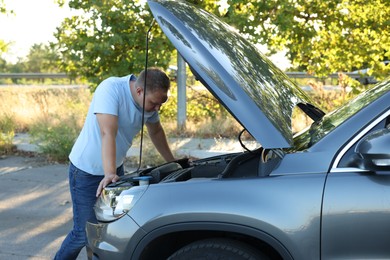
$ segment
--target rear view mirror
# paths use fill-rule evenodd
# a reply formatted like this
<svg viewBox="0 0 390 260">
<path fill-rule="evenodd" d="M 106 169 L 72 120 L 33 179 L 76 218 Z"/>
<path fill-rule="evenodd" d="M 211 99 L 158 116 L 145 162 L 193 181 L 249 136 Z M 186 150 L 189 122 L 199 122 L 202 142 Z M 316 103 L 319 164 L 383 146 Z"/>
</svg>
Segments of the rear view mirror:
<svg viewBox="0 0 390 260">
<path fill-rule="evenodd" d="M 355 151 L 362 161 L 362 165 L 365 169 L 374 171 L 379 170 L 390 170 L 390 129 L 381 129 L 373 132 L 364 137 L 358 144 Z"/>
</svg>

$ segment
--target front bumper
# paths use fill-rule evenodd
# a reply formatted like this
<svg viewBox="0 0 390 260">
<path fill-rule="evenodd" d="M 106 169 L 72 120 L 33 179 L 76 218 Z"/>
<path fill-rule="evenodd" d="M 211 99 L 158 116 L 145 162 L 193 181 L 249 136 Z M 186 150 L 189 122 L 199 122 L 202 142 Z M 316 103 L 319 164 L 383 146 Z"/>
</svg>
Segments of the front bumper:
<svg viewBox="0 0 390 260">
<path fill-rule="evenodd" d="M 86 228 L 87 236 L 87 241 L 88 247 L 93 251 L 93 259 L 113 259 L 111 260 L 128 259 L 132 254 L 133 248 L 130 247 L 130 240 L 134 238 L 134 234 L 144 235 L 144 231 L 136 224 L 132 218 L 126 215 L 117 220 L 109 223 L 95 223 L 87 222 Z"/>
</svg>

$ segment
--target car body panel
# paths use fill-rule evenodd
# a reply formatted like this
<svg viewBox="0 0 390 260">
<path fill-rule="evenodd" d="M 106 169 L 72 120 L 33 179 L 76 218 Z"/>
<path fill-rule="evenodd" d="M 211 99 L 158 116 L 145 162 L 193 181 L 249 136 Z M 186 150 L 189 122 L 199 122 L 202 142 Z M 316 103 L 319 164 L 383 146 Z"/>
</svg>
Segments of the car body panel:
<svg viewBox="0 0 390 260">
<path fill-rule="evenodd" d="M 147 1 L 155 18 L 164 32 L 192 69 L 195 75 L 224 105 L 232 114 L 251 134 L 264 148 L 281 148 L 291 146 L 292 142 L 291 116 L 293 108 L 299 103 L 312 103 L 308 96 L 251 44 L 232 29 L 215 17 L 184 2 L 176 1 Z M 211 26 L 204 26 L 205 22 Z"/>
<path fill-rule="evenodd" d="M 324 199 L 322 223 L 322 255 L 323 259 L 388 259 L 390 255 L 390 171 L 386 174 L 377 174 L 370 172 L 350 171 L 352 172 L 340 172 L 328 174 L 324 195 Z"/>
<path fill-rule="evenodd" d="M 216 223 L 222 223 L 237 226 L 246 226 L 261 232 L 272 235 L 274 239 L 284 245 L 289 251 L 294 248 L 300 248 L 300 252 L 292 250 L 292 254 L 295 259 L 315 259 L 319 257 L 320 217 L 323 184 L 324 185 L 326 174 L 317 173 L 298 176 L 282 176 L 270 178 L 260 178 L 232 180 L 228 179 L 220 180 L 195 180 L 182 183 L 176 183 L 161 185 L 151 185 L 138 203 L 131 211 L 131 215 L 134 220 L 145 232 L 150 233 L 159 228 L 171 225 L 181 224 L 183 230 L 193 222 Z M 142 205 L 149 205 L 152 207 L 146 207 Z M 157 205 L 154 201 L 160 201 Z M 304 188 L 301 183 L 305 183 Z"/>
<path fill-rule="evenodd" d="M 240 225 L 222 222 L 193 222 L 181 222 L 170 225 L 163 226 L 153 230 L 143 237 L 141 241 L 137 244 L 137 248 L 130 243 L 128 252 L 133 252 L 131 259 L 140 259 L 148 245 L 152 243 L 160 237 L 163 237 L 168 234 L 169 235 L 173 233 L 180 232 L 210 232 L 208 231 L 217 232 L 230 232 L 238 234 L 246 234 L 246 235 L 260 240 L 265 242 L 275 248 L 277 252 L 281 255 L 282 259 L 287 260 L 291 260 L 293 259 L 291 255 L 283 245 L 273 237 L 266 233 L 246 225 L 238 224 Z"/>
<path fill-rule="evenodd" d="M 93 248 L 94 253 L 98 255 L 102 259 L 128 259 L 127 255 L 123 255 L 123 252 L 127 252 L 129 237 L 137 238 L 137 234 L 143 233 L 139 237 L 144 237 L 146 233 L 141 229 L 139 227 L 129 216 L 125 215 L 125 216 L 110 224 L 104 223 L 88 222 L 86 226 L 86 232 L 88 237 L 90 238 L 88 242 L 90 248 Z"/>
</svg>

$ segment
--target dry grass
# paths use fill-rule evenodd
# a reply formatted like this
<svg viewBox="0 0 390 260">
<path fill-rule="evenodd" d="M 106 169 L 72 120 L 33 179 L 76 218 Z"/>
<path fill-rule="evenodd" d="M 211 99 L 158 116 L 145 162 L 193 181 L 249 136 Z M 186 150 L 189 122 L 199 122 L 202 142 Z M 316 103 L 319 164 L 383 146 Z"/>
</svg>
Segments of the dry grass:
<svg viewBox="0 0 390 260">
<path fill-rule="evenodd" d="M 227 138 L 235 136 L 241 131 L 242 127 L 234 118 L 229 115 L 225 117 L 219 117 L 214 119 L 206 118 L 202 120 L 194 121 L 188 120 L 186 123 L 185 129 L 180 129 L 175 121 L 162 119 L 162 123 L 167 134 L 171 137 L 191 137 L 214 138 Z"/>
<path fill-rule="evenodd" d="M 43 122 L 54 125 L 70 117 L 75 118 L 79 127 L 83 124 L 91 98 L 91 92 L 86 88 L 33 87 L 29 86 L 13 86 L 11 87 L 1 87 L 0 92 L 0 118 L 11 117 L 16 128 L 15 132 L 25 132 L 30 130 L 36 123 Z"/>
<path fill-rule="evenodd" d="M 0 118 L 12 118 L 15 132 L 27 132 L 37 124 L 56 125 L 60 122 L 64 122 L 71 118 L 76 128 L 80 128 L 84 121 L 90 102 L 92 96 L 89 90 L 85 87 L 73 88 L 18 86 L 0 87 Z M 242 127 L 234 118 L 227 113 L 222 113 L 225 115 L 214 118 L 206 118 L 199 120 L 187 120 L 185 129 L 179 129 L 175 120 L 164 118 L 162 120 L 167 135 L 171 137 L 190 137 L 213 138 L 236 138 Z M 294 132 L 298 131 L 310 124 L 311 120 L 304 116 L 298 111 L 294 111 L 292 126 Z M 337 102 L 336 93 L 320 91 L 318 96 L 327 104 L 327 110 L 333 106 L 332 101 Z M 244 134 L 244 138 L 250 139 L 250 135 Z M 338 101 L 337 106 L 344 102 Z"/>
<path fill-rule="evenodd" d="M 84 122 L 92 96 L 88 88 L 83 87 L 73 88 L 50 87 L 46 86 L 37 87 L 27 86 L 12 86 L 8 87 L 0 87 L 0 130 L 3 134 L 0 138 L 0 153 L 1 151 L 1 146 L 7 147 L 7 142 L 13 139 L 13 133 L 24 132 L 35 133 L 41 131 L 43 133 L 43 140 L 54 140 L 51 148 L 61 150 L 65 155 L 60 154 L 59 156 L 67 158 L 68 149 Z M 162 117 L 162 123 L 168 137 L 188 138 L 229 138 L 236 139 L 240 132 L 243 128 L 234 118 L 227 113 L 223 112 L 215 118 L 208 118 L 192 120 L 188 118 L 185 129 L 179 129 L 175 119 Z M 345 102 L 345 97 L 341 98 L 339 93 L 325 92 L 322 91 L 317 93 L 311 93 L 316 101 L 324 102 L 321 107 L 328 111 Z M 311 123 L 311 120 L 294 110 L 292 124 L 293 132 L 299 131 Z M 159 158 L 150 142 L 146 141 L 145 151 L 145 157 L 154 158 Z M 242 140 L 253 140 L 248 133 L 243 133 Z M 3 129 L 5 124 L 8 129 Z M 68 132 L 70 136 L 65 136 Z M 60 143 L 63 147 L 58 147 Z"/>
<path fill-rule="evenodd" d="M 16 133 L 25 132 L 29 132 L 33 142 L 40 144 L 41 151 L 46 154 L 48 158 L 57 161 L 66 161 L 71 147 L 84 121 L 91 98 L 90 91 L 86 88 L 68 88 L 43 86 L 39 87 L 25 86 L 16 86 L 4 87 L 0 87 L 0 121 L 0 154 L 8 154 L 14 152 L 13 140 Z"/>
<path fill-rule="evenodd" d="M 76 122 L 78 128 L 82 127 L 92 96 L 88 88 L 82 87 L 74 88 L 18 86 L 0 87 L 0 118 L 11 118 L 15 127 L 15 132 L 26 132 L 30 130 L 32 126 L 42 122 L 50 125 L 54 125 L 72 118 L 72 122 Z M 231 116 L 227 113 L 222 113 L 225 115 L 214 118 L 206 118 L 199 120 L 187 120 L 185 129 L 179 129 L 175 120 L 162 118 L 162 122 L 168 136 L 173 137 L 192 137 L 215 138 L 223 138 L 236 137 L 242 129 L 241 125 Z M 331 109 L 342 104 L 346 100 L 336 99 L 340 97 L 340 93 L 318 91 L 318 98 L 326 103 L 325 111 Z M 298 131 L 312 122 L 298 111 L 294 111 L 292 126 L 294 132 Z M 244 134 L 244 138 L 250 138 L 250 137 Z"/>
</svg>

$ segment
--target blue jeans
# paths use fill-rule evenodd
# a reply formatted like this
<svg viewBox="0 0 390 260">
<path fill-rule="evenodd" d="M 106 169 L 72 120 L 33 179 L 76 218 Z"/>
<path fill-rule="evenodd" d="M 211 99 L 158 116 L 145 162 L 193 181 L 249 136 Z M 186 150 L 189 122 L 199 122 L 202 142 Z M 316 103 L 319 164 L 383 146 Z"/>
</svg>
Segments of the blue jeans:
<svg viewBox="0 0 390 260">
<path fill-rule="evenodd" d="M 56 254 L 54 259 L 63 260 L 61 259 L 67 260 L 76 259 L 81 250 L 87 243 L 85 227 L 86 229 L 86 222 L 90 220 L 92 221 L 96 221 L 96 219 L 93 208 L 96 201 L 96 192 L 99 185 L 104 176 L 98 176 L 90 174 L 79 169 L 70 162 L 69 171 L 69 183 L 71 196 L 73 207 L 73 229 L 67 236 L 63 242 L 60 249 Z M 124 169 L 123 165 L 117 168 L 117 175 L 122 176 L 124 173 Z"/>
</svg>

